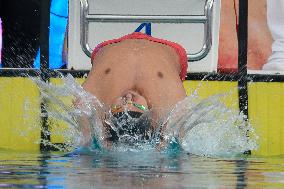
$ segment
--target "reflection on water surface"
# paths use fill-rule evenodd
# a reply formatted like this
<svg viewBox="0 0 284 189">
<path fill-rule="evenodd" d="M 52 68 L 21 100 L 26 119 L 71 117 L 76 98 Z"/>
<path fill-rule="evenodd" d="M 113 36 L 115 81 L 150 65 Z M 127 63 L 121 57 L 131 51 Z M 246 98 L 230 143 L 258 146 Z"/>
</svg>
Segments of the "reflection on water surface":
<svg viewBox="0 0 284 189">
<path fill-rule="evenodd" d="M 0 151 L 0 187 L 25 188 L 284 188 L 284 160 L 283 156 L 266 158 L 260 157 L 240 157 L 232 159 L 222 159 L 201 157 L 184 153 L 162 153 L 154 151 L 134 152 L 91 152 L 79 155 L 65 155 L 61 153 L 20 153 L 8 151 Z"/>
</svg>

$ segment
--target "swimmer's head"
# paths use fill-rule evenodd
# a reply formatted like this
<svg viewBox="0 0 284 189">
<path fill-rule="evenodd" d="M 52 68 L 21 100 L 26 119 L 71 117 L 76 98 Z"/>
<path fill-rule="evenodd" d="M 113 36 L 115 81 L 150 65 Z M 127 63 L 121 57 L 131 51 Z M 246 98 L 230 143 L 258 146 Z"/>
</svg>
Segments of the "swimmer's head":
<svg viewBox="0 0 284 189">
<path fill-rule="evenodd" d="M 112 114 L 125 111 L 132 111 L 139 112 L 143 113 L 148 110 L 148 105 L 146 99 L 141 95 L 136 92 L 132 91 L 128 91 L 121 97 L 119 97 L 113 100 L 111 107 L 111 110 Z"/>
<path fill-rule="evenodd" d="M 149 133 L 151 126 L 151 122 L 149 116 L 148 110 L 148 106 L 145 98 L 137 93 L 132 91 L 128 91 L 124 96 L 119 98 L 115 99 L 111 107 L 111 114 L 108 125 L 109 136 L 108 140 L 115 142 L 115 141 L 146 140 L 149 138 Z"/>
</svg>

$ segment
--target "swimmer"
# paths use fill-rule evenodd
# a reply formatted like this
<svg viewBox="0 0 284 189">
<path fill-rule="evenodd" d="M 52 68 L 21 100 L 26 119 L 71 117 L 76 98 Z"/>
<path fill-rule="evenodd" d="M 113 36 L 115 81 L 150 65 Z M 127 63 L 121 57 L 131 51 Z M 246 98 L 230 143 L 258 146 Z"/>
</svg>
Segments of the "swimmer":
<svg viewBox="0 0 284 189">
<path fill-rule="evenodd" d="M 82 85 L 84 89 L 99 99 L 107 108 L 112 115 L 113 125 L 106 121 L 104 116 L 101 119 L 105 128 L 112 134 L 106 140 L 113 142 L 119 139 L 117 133 L 125 133 L 129 135 L 140 134 L 143 138 L 147 138 L 146 133 L 157 128 L 159 120 L 180 101 L 186 97 L 186 93 L 182 83 L 185 78 L 187 71 L 187 58 L 185 50 L 178 44 L 168 41 L 159 39 L 137 32 L 135 32 L 118 39 L 107 41 L 97 46 L 93 52 L 91 60 L 92 68 L 86 80 Z M 111 128 L 117 126 L 119 121 L 123 121 L 123 126 L 115 133 Z M 137 120 L 127 118 L 138 118 L 142 116 L 145 118 Z M 107 115 L 107 112 L 103 112 L 102 115 Z M 151 112 L 149 115 L 145 112 Z M 121 129 L 125 126 L 127 128 Z"/>
</svg>

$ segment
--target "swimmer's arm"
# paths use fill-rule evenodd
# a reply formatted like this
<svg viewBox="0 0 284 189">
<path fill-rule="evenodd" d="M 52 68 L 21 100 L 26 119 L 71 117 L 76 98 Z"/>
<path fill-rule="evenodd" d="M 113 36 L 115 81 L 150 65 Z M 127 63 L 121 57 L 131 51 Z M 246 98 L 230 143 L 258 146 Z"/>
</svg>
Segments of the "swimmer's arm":
<svg viewBox="0 0 284 189">
<path fill-rule="evenodd" d="M 79 145 L 84 146 L 90 146 L 91 142 L 92 142 L 92 138 L 90 128 L 90 124 L 86 116 L 83 116 L 78 119 L 80 119 L 79 122 L 79 126 L 81 129 L 82 135 L 83 133 L 83 139 L 82 137 L 81 144 Z"/>
<path fill-rule="evenodd" d="M 89 120 L 87 115 L 84 115 L 83 110 L 84 109 L 82 104 L 79 99 L 77 99 L 73 101 L 73 105 L 76 110 L 80 110 L 79 111 L 81 115 L 79 117 L 78 115 L 77 121 L 78 127 L 79 127 L 81 132 L 83 136 L 80 141 L 80 146 L 87 146 L 91 144 L 92 138 L 91 133 Z"/>
</svg>

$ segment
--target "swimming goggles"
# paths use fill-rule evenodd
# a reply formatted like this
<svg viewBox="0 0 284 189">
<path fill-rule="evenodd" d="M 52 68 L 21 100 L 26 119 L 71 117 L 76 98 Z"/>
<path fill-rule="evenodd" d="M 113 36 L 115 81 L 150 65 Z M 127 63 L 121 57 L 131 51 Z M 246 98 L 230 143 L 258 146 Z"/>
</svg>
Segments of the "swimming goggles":
<svg viewBox="0 0 284 189">
<path fill-rule="evenodd" d="M 128 101 L 127 104 L 132 105 L 137 108 L 143 111 L 149 110 L 144 106 L 144 105 L 132 102 L 133 101 Z M 111 109 L 111 110 L 113 113 L 118 112 L 118 110 L 122 109 L 123 107 L 123 105 L 113 105 Z"/>
</svg>

